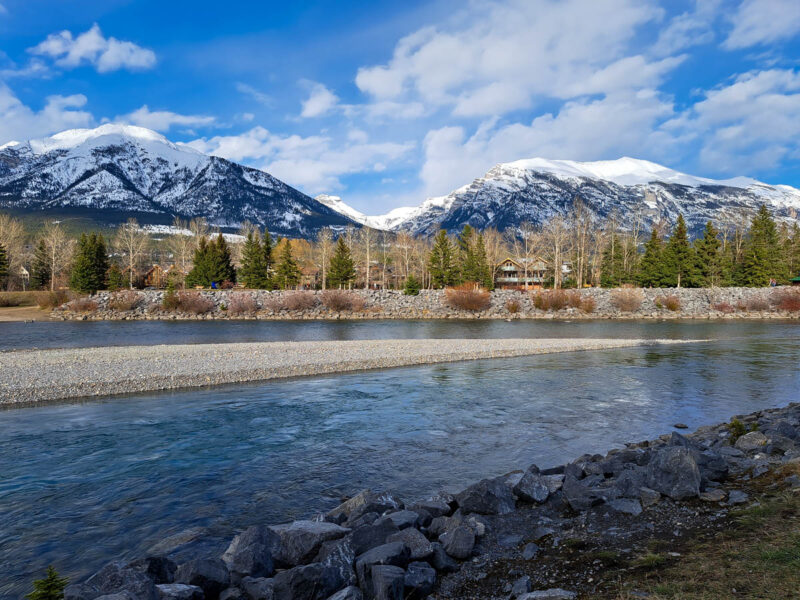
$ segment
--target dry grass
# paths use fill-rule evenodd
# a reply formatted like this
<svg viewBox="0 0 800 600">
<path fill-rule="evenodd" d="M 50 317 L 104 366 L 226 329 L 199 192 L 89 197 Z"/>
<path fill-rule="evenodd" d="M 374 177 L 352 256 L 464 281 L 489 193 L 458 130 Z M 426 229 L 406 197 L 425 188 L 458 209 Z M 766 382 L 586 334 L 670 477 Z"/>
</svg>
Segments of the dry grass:
<svg viewBox="0 0 800 600">
<path fill-rule="evenodd" d="M 611 293 L 611 297 L 610 302 L 614 307 L 623 312 L 634 312 L 640 308 L 644 299 L 641 290 L 630 288 L 622 288 L 624 289 L 613 290 Z"/>
<path fill-rule="evenodd" d="M 505 306 L 507 311 L 511 314 L 516 314 L 522 311 L 522 307 L 521 303 L 518 299 L 510 299 L 506 302 Z"/>
<path fill-rule="evenodd" d="M 711 308 L 716 311 L 728 314 L 735 312 L 736 308 L 732 305 L 726 302 L 718 302 L 711 305 Z"/>
<path fill-rule="evenodd" d="M 596 308 L 596 300 L 591 297 L 583 297 L 580 302 L 578 308 L 583 312 L 589 314 L 594 312 Z"/>
<path fill-rule="evenodd" d="M 789 289 L 777 289 L 773 291 L 770 297 L 770 303 L 776 308 L 781 311 L 792 312 L 800 312 L 800 289 Z"/>
<path fill-rule="evenodd" d="M 54 291 L 48 291 L 38 292 L 35 294 L 36 302 L 41 309 L 54 309 L 68 302 L 73 297 L 71 293 L 65 290 L 56 290 Z"/>
<path fill-rule="evenodd" d="M 295 311 L 308 310 L 314 308 L 318 302 L 313 292 L 307 291 L 297 291 L 288 293 L 283 298 L 283 307 L 289 310 Z"/>
<path fill-rule="evenodd" d="M 171 295 L 169 294 L 165 295 L 163 305 L 164 309 L 196 315 L 210 313 L 214 308 L 214 304 L 210 299 L 203 297 L 199 292 L 189 292 L 185 291 Z"/>
<path fill-rule="evenodd" d="M 563 290 L 560 289 L 556 290 L 544 290 L 533 293 L 533 304 L 537 309 L 547 311 L 558 311 L 563 309 L 570 305 L 570 296 Z"/>
<path fill-rule="evenodd" d="M 323 305 L 328 309 L 335 312 L 358 312 L 364 310 L 365 304 L 364 298 L 354 292 L 343 290 L 326 290 L 321 293 L 320 298 Z"/>
<path fill-rule="evenodd" d="M 673 312 L 677 312 L 681 310 L 681 303 L 679 297 L 676 295 L 669 295 L 665 296 L 660 296 L 655 299 L 655 303 L 658 308 L 665 308 Z"/>
<path fill-rule="evenodd" d="M 36 299 L 36 292 L 0 292 L 0 307 L 15 307 L 34 306 L 37 304 Z"/>
<path fill-rule="evenodd" d="M 489 292 L 482 288 L 478 284 L 471 282 L 467 282 L 458 286 L 445 289 L 445 296 L 444 300 L 447 306 L 460 310 L 475 311 L 479 311 L 486 310 L 491 305 L 491 297 Z"/>
<path fill-rule="evenodd" d="M 766 299 L 762 298 L 752 298 L 747 301 L 745 305 L 745 309 L 750 312 L 761 312 L 766 311 L 770 309 L 770 304 Z"/>
<path fill-rule="evenodd" d="M 129 311 L 138 307 L 141 301 L 141 297 L 138 293 L 132 290 L 126 290 L 122 291 L 116 292 L 109 297 L 108 307 L 111 309 L 117 311 Z"/>
<path fill-rule="evenodd" d="M 98 307 L 97 302 L 87 297 L 83 297 L 71 301 L 67 304 L 67 308 L 73 312 L 84 313 L 88 313 L 96 311 Z"/>
<path fill-rule="evenodd" d="M 241 294 L 236 294 L 231 297 L 227 311 L 229 315 L 251 315 L 256 313 L 258 309 L 258 305 L 252 295 L 247 293 L 243 293 Z"/>
</svg>

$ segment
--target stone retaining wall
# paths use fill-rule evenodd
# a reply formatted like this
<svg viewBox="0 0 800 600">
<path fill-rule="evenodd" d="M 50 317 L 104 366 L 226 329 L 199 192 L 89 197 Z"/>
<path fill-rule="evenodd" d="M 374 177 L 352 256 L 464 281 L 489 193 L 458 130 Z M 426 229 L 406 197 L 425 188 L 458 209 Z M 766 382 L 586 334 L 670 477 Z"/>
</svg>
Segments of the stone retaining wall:
<svg viewBox="0 0 800 600">
<path fill-rule="evenodd" d="M 580 294 L 580 298 L 591 298 L 596 306 L 590 312 L 570 307 L 557 311 L 536 309 L 534 302 L 537 291 L 526 292 L 503 290 L 492 292 L 490 308 L 483 311 L 457 310 L 447 305 L 444 291 L 438 290 L 422 290 L 418 296 L 407 296 L 397 290 L 354 290 L 348 293 L 363 299 L 364 309 L 356 311 L 337 312 L 326 308 L 322 302 L 322 292 L 300 292 L 315 297 L 315 307 L 304 310 L 288 310 L 283 305 L 286 297 L 299 292 L 251 290 L 227 290 L 194 292 L 211 301 L 214 307 L 210 312 L 198 315 L 164 310 L 161 305 L 165 292 L 152 290 L 136 292 L 139 298 L 136 308 L 129 311 L 116 311 L 108 308 L 112 292 L 100 292 L 91 299 L 97 304 L 96 310 L 77 312 L 66 305 L 53 312 L 54 317 L 66 320 L 107 320 L 238 319 L 289 320 L 349 319 L 673 319 L 799 318 L 800 312 L 778 311 L 774 302 L 780 293 L 800 293 L 800 289 L 784 288 L 750 288 L 646 289 L 632 290 L 604 289 L 566 290 L 566 294 Z M 630 292 L 641 295 L 641 306 L 632 312 L 623 311 L 615 306 L 615 298 Z M 230 309 L 233 300 L 245 296 L 252 298 L 258 307 L 254 313 L 234 313 Z M 680 305 L 677 311 L 665 307 L 667 297 L 675 297 Z M 514 313 L 508 306 L 516 302 L 520 308 Z"/>
</svg>

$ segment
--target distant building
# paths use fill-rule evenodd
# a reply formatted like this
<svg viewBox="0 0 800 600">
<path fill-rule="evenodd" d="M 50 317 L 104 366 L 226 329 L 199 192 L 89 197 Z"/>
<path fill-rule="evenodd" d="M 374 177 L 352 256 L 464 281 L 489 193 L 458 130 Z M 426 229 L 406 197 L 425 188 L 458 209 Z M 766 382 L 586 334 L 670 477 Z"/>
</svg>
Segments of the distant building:
<svg viewBox="0 0 800 600">
<path fill-rule="evenodd" d="M 523 288 L 528 289 L 541 287 L 547 276 L 547 268 L 544 262 L 525 259 L 515 259 L 509 257 L 500 262 L 496 269 L 497 275 L 495 279 L 496 287 L 503 288 Z"/>
</svg>

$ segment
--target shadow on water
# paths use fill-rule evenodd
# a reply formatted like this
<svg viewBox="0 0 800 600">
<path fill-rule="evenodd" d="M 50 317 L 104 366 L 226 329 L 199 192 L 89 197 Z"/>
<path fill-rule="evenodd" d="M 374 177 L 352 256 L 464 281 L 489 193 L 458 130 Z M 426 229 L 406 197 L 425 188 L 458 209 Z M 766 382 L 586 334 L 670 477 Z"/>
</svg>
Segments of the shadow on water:
<svg viewBox="0 0 800 600">
<path fill-rule="evenodd" d="M 236 530 L 257 522 L 278 522 L 329 509 L 345 495 L 367 487 L 397 489 L 412 498 L 444 489 L 456 490 L 478 479 L 537 463 L 542 467 L 663 433 L 678 421 L 695 427 L 728 419 L 732 415 L 797 401 L 799 389 L 800 326 L 795 323 L 591 323 L 587 324 L 531 323 L 368 323 L 312 325 L 310 331 L 293 325 L 253 334 L 309 339 L 427 336 L 442 337 L 525 335 L 544 337 L 571 335 L 716 338 L 710 342 L 433 365 L 224 387 L 0 411 L 0 596 L 17 598 L 27 591 L 31 580 L 50 563 L 77 580 L 113 558 L 138 556 L 166 536 L 199 526 L 212 539 L 225 540 Z M 221 340 L 202 327 L 170 330 L 169 341 Z M 108 342 L 109 330 L 87 328 L 86 345 Z M 130 335 L 137 340 L 166 341 L 135 323 Z"/>
</svg>

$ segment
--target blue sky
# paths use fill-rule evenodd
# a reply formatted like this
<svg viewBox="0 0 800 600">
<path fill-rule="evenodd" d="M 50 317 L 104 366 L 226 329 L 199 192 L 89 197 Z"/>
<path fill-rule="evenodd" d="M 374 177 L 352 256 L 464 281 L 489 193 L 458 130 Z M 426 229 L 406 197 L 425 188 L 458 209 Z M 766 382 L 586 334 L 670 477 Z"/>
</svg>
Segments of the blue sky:
<svg viewBox="0 0 800 600">
<path fill-rule="evenodd" d="M 800 0 L 578 0 L 426 1 L 221 2 L 206 0 L 0 0 L 0 143 L 46 136 L 64 129 L 118 121 L 154 128 L 173 140 L 266 170 L 309 194 L 333 193 L 362 211 L 374 214 L 443 194 L 478 177 L 496 163 L 538 156 L 557 159 L 597 160 L 631 156 L 652 160 L 699 176 L 748 175 L 771 183 L 800 184 Z"/>
</svg>

